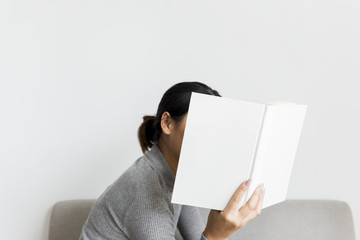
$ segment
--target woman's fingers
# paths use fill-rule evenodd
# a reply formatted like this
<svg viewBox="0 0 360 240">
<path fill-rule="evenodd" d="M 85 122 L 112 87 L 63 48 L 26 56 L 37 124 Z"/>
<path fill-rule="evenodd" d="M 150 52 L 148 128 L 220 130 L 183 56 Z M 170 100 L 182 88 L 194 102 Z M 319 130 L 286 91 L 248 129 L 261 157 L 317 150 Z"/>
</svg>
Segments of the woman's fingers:
<svg viewBox="0 0 360 240">
<path fill-rule="evenodd" d="M 251 179 L 248 180 L 243 182 L 238 188 L 233 195 L 224 211 L 225 212 L 229 212 L 236 211 L 238 210 L 241 199 L 243 198 L 251 182 Z"/>
<path fill-rule="evenodd" d="M 264 195 L 265 191 L 263 183 L 256 188 L 256 189 L 246 204 L 243 205 L 239 210 L 240 214 L 244 217 L 244 222 L 245 224 L 255 218 L 255 217 L 260 215 L 263 203 Z"/>
<path fill-rule="evenodd" d="M 262 195 L 261 193 L 264 186 L 264 184 L 259 184 L 261 185 L 258 185 L 254 192 L 246 204 L 252 209 L 255 209 L 259 199 L 260 199 L 261 195 Z"/>
<path fill-rule="evenodd" d="M 264 198 L 265 190 L 264 186 L 261 191 L 261 195 L 257 205 L 256 208 L 256 212 L 257 216 L 261 214 L 262 207 Z"/>
<path fill-rule="evenodd" d="M 258 186 L 254 192 L 249 200 L 239 209 L 239 205 L 250 185 L 250 180 L 249 180 L 242 183 L 238 188 L 233 195 L 224 211 L 219 212 L 214 210 L 211 210 L 208 217 L 208 221 L 206 227 L 204 231 L 204 235 L 209 239 L 224 239 L 228 237 L 233 234 L 236 230 L 243 227 L 250 221 L 260 214 L 262 208 L 263 198 L 263 193 L 262 189 Z"/>
</svg>

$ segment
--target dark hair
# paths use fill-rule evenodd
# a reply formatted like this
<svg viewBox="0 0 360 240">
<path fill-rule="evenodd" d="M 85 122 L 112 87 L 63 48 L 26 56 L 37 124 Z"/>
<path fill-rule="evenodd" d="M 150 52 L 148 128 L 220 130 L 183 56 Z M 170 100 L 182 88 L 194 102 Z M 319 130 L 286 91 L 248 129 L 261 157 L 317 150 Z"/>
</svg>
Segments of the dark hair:
<svg viewBox="0 0 360 240">
<path fill-rule="evenodd" d="M 206 85 L 202 83 L 198 82 L 182 82 L 174 85 L 165 92 L 158 106 L 157 112 L 155 116 L 144 115 L 143 121 L 138 130 L 138 137 L 143 154 L 144 153 L 151 148 L 153 144 L 157 144 L 161 134 L 162 130 L 160 125 L 161 117 L 164 112 L 169 112 L 171 118 L 178 122 L 182 120 L 188 111 L 191 96 L 191 92 L 195 92 L 200 93 L 222 97 L 217 91 L 212 89 Z"/>
</svg>

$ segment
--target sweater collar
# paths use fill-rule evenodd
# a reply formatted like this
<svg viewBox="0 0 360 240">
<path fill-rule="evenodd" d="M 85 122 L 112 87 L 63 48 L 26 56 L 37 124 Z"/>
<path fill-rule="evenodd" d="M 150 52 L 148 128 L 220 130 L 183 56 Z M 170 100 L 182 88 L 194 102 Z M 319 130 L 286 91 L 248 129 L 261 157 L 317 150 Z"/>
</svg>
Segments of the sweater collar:
<svg viewBox="0 0 360 240">
<path fill-rule="evenodd" d="M 149 160 L 150 164 L 155 170 L 159 172 L 164 179 L 167 187 L 170 192 L 171 193 L 172 193 L 175 179 L 175 176 L 170 167 L 167 161 L 158 147 L 155 143 L 150 150 L 145 153 L 145 157 Z"/>
</svg>

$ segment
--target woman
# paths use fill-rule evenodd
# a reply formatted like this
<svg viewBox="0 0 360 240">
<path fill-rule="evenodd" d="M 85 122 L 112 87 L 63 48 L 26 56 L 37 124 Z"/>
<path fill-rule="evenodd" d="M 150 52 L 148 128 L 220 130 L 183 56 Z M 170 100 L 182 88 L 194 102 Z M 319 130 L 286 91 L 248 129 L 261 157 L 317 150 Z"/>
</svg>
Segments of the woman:
<svg viewBox="0 0 360 240">
<path fill-rule="evenodd" d="M 261 211 L 264 193 L 263 185 L 258 186 L 248 202 L 238 209 L 239 204 L 250 184 L 250 180 L 243 182 L 236 191 L 226 207 L 223 211 L 210 210 L 206 227 L 204 227 L 198 209 L 190 206 L 174 204 L 170 203 L 180 153 L 191 93 L 195 92 L 217 96 L 221 97 L 219 93 L 204 84 L 197 82 L 182 82 L 173 86 L 165 92 L 159 104 L 156 116 L 144 116 L 144 120 L 138 131 L 138 137 L 144 155 L 135 161 L 115 182 L 106 189 L 93 206 L 83 227 L 80 240 L 105 239 L 138 239 L 143 240 L 174 239 L 176 228 L 178 228 L 184 239 L 218 240 L 227 238 L 237 230 L 259 215 Z"/>
</svg>

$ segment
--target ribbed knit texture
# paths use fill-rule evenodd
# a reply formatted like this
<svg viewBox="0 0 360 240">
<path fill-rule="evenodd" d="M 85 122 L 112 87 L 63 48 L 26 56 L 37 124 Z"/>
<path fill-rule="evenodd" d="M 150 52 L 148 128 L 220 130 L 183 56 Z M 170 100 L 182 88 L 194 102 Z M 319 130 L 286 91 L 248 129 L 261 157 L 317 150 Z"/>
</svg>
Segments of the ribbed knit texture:
<svg viewBox="0 0 360 240">
<path fill-rule="evenodd" d="M 140 240 L 174 240 L 177 226 L 184 240 L 206 240 L 203 234 L 204 226 L 199 212 L 197 208 L 184 205 L 174 204 L 170 203 L 175 177 L 170 167 L 158 147 L 155 144 L 148 152 L 138 159 L 111 185 L 104 191 L 93 206 L 85 223 L 81 233 L 80 240 L 119 240 L 123 239 Z"/>
</svg>

